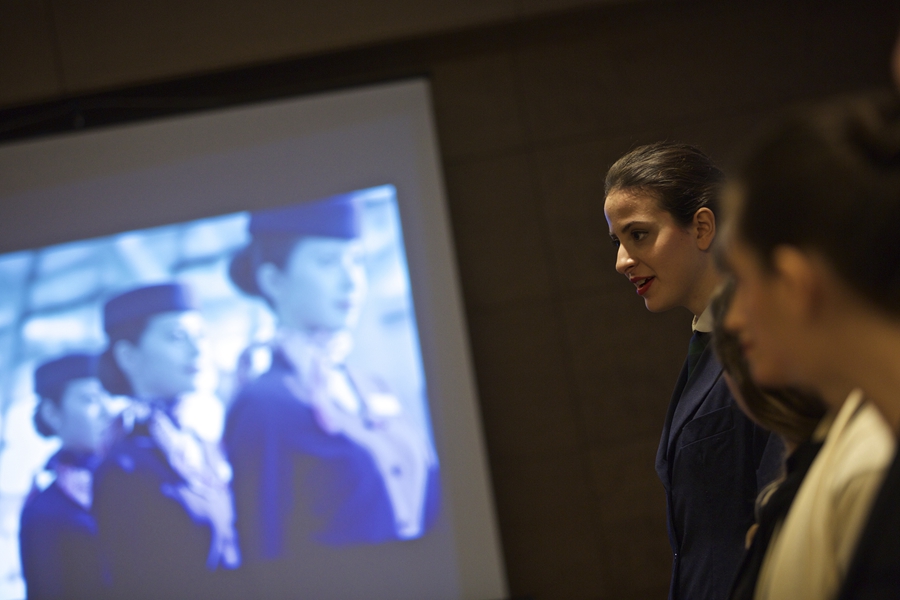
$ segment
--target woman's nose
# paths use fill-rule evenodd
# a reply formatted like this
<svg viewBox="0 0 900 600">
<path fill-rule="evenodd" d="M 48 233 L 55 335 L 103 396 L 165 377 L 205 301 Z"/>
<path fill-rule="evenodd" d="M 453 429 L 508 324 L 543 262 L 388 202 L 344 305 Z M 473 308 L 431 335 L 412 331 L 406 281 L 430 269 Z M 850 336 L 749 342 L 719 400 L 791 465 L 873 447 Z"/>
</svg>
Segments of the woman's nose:
<svg viewBox="0 0 900 600">
<path fill-rule="evenodd" d="M 627 271 L 633 268 L 636 262 L 632 256 L 628 252 L 624 245 L 620 245 L 617 252 L 616 265 L 616 270 L 621 274 L 626 274 Z"/>
<path fill-rule="evenodd" d="M 110 405 L 111 399 L 104 394 L 95 399 L 97 417 L 102 422 L 111 420 L 113 416 L 113 411 Z"/>
<path fill-rule="evenodd" d="M 188 354 L 193 358 L 195 358 L 201 354 L 201 346 L 203 345 L 204 341 L 202 336 L 197 335 L 195 336 L 190 336 L 187 340 L 187 344 Z"/>
<path fill-rule="evenodd" d="M 741 300 L 737 294 L 735 294 L 729 304 L 723 323 L 724 329 L 731 332 L 740 332 L 743 326 L 743 318 L 740 304 Z"/>
</svg>

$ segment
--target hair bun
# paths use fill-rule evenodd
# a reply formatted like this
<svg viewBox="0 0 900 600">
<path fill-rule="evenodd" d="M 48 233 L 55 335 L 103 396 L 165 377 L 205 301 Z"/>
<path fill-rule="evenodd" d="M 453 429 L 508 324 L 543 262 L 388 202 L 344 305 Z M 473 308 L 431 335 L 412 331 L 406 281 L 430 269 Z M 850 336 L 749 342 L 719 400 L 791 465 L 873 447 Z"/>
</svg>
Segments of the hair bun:
<svg viewBox="0 0 900 600">
<path fill-rule="evenodd" d="M 240 250 L 232 257 L 228 271 L 229 276 L 232 282 L 240 289 L 249 295 L 262 296 L 262 292 L 259 288 L 256 280 L 255 265 L 252 254 L 255 245 L 252 242 Z"/>
</svg>

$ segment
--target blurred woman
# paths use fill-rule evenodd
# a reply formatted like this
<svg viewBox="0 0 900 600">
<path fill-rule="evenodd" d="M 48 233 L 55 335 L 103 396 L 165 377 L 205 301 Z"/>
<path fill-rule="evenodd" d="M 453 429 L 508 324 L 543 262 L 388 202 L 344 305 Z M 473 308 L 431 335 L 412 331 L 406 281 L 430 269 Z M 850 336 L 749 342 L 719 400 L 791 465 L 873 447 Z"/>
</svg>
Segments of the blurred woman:
<svg viewBox="0 0 900 600">
<path fill-rule="evenodd" d="M 743 554 L 746 531 L 754 523 L 753 508 L 758 491 L 775 477 L 780 460 L 781 445 L 738 410 L 721 374 L 722 369 L 708 345 L 713 320 L 708 305 L 722 278 L 713 260 L 712 245 L 717 233 L 717 204 L 722 172 L 695 147 L 672 143 L 657 143 L 637 148 L 619 159 L 607 172 L 604 210 L 617 254 L 615 269 L 629 279 L 649 310 L 656 313 L 683 306 L 695 316 L 688 355 L 671 399 L 656 460 L 656 470 L 666 489 L 669 536 L 674 556 L 670 598 L 687 600 L 725 598 Z"/>
<path fill-rule="evenodd" d="M 724 327 L 724 320 L 734 292 L 734 282 L 729 277 L 711 304 L 714 322 L 712 344 L 723 366 L 723 374 L 737 404 L 750 419 L 781 438 L 785 448 L 783 473 L 761 492 L 756 503 L 756 522 L 747 533 L 747 550 L 729 594 L 730 600 L 750 600 L 754 597 L 758 576 L 767 550 L 775 532 L 780 528 L 806 475 L 823 444 L 824 437 L 833 419 L 833 414 L 827 419 L 827 406 L 818 395 L 789 388 L 762 389 L 753 382 L 737 336 Z"/>
<path fill-rule="evenodd" d="M 847 399 L 836 415 L 824 443 L 764 561 L 756 593 L 757 598 L 835 598 L 843 584 L 842 598 L 900 598 L 900 471 L 896 459 L 860 539 L 860 533 L 894 450 L 891 435 L 900 429 L 900 250 L 897 233 L 900 223 L 900 106 L 894 98 L 846 101 L 792 116 L 755 143 L 727 192 L 728 218 L 725 255 L 736 280 L 736 293 L 725 324 L 738 335 L 755 379 L 763 385 L 788 385 L 816 389 L 826 398 L 835 391 L 858 386 L 884 418 L 856 394 Z"/>
<path fill-rule="evenodd" d="M 96 524 L 91 512 L 93 475 L 108 444 L 111 420 L 107 405 L 108 397 L 96 376 L 96 357 L 84 354 L 71 354 L 44 363 L 34 372 L 34 389 L 39 398 L 34 420 L 37 431 L 45 437 L 58 437 L 61 443 L 60 450 L 53 455 L 44 469 L 52 482 L 41 491 L 33 494 L 25 503 L 20 522 L 20 551 L 27 594 L 29 599 L 96 598 L 101 589 L 101 572 Z"/>
<path fill-rule="evenodd" d="M 228 414 L 224 441 L 234 470 L 234 486 L 240 534 L 247 563 L 285 559 L 288 566 L 278 577 L 297 578 L 309 586 L 321 573 L 320 565 L 339 564 L 340 556 L 329 549 L 417 538 L 423 534 L 436 516 L 438 495 L 438 462 L 423 431 L 405 417 L 400 401 L 382 384 L 350 370 L 344 361 L 352 346 L 351 331 L 362 309 L 367 284 L 358 207 L 351 198 L 341 197 L 252 215 L 249 227 L 253 241 L 232 259 L 231 279 L 245 292 L 265 299 L 278 319 L 278 332 L 269 347 L 272 365 L 263 375 L 245 385 Z"/>
<path fill-rule="evenodd" d="M 214 450 L 180 426 L 176 412 L 182 395 L 195 390 L 200 364 L 203 323 L 187 288 L 176 283 L 137 288 L 110 299 L 104 307 L 104 327 L 110 341 L 107 350 L 101 357 L 100 376 L 105 388 L 114 394 L 130 396 L 134 402 L 129 415 L 133 418 L 128 435 L 115 444 L 98 470 L 94 485 L 94 510 L 111 586 L 110 598 L 222 598 L 238 591 L 221 573 L 239 566 L 240 560 L 234 528 L 232 499 L 227 482 L 227 466 Z"/>
</svg>

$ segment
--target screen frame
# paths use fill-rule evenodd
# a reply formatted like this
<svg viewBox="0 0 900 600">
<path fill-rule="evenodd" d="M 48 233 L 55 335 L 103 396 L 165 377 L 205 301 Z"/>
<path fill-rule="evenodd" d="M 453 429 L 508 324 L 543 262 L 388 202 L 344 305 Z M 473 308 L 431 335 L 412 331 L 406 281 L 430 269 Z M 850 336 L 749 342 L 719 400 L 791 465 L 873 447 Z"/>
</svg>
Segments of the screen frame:
<svg viewBox="0 0 900 600">
<path fill-rule="evenodd" d="M 507 589 L 456 265 L 445 196 L 428 80 L 413 80 L 187 114 L 0 145 L 0 195 L 6 219 L 0 220 L 0 254 L 248 210 L 260 210 L 389 183 L 396 187 L 432 420 L 449 511 L 452 517 L 462 598 L 472 600 L 506 597 Z M 261 179 L 259 165 L 237 164 L 225 169 L 220 158 L 234 151 L 301 138 L 313 140 L 309 152 L 285 158 L 285 167 L 304 180 L 304 190 L 289 198 L 266 195 L 267 181 Z M 45 190 L 144 169 L 150 188 L 126 198 L 97 195 L 51 195 Z M 184 181 L 153 181 L 153 169 L 205 156 L 211 156 L 209 176 L 216 189 L 197 198 L 184 190 Z"/>
</svg>

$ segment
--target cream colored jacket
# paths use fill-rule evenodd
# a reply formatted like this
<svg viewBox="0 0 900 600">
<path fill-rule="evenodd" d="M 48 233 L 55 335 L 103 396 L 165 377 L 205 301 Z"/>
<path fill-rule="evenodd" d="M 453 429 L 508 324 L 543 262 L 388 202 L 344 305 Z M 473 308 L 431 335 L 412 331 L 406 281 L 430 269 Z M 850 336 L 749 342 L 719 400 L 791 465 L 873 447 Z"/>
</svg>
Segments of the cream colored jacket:
<svg viewBox="0 0 900 600">
<path fill-rule="evenodd" d="M 862 400 L 862 392 L 853 391 L 833 420 L 821 449 L 802 484 L 784 521 L 776 531 L 770 544 L 760 572 L 755 595 L 755 600 L 829 600 L 835 597 L 846 572 L 860 532 L 894 453 L 895 444 L 893 435 L 875 408 Z"/>
</svg>

